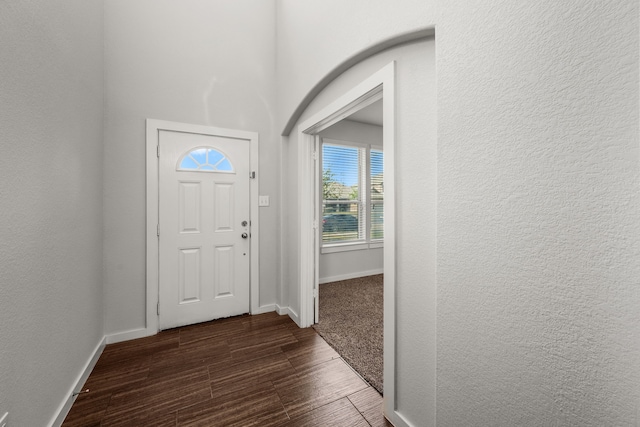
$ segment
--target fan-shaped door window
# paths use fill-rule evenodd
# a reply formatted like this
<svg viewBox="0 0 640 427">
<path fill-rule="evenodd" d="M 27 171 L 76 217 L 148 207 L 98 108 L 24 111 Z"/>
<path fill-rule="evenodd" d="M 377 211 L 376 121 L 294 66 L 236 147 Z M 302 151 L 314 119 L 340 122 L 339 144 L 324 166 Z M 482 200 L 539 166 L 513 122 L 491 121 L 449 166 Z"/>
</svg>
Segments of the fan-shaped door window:
<svg viewBox="0 0 640 427">
<path fill-rule="evenodd" d="M 234 169 L 232 164 L 225 154 L 215 148 L 209 147 L 197 147 L 179 158 L 177 170 L 182 171 L 210 172 L 227 173 L 235 173 Z"/>
</svg>

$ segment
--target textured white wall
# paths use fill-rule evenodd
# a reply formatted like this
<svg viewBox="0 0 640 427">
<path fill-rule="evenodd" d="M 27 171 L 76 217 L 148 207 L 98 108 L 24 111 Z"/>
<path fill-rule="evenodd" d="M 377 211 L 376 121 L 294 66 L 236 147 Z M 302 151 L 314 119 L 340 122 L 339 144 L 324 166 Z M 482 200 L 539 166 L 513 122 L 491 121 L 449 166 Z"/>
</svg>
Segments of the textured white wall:
<svg viewBox="0 0 640 427">
<path fill-rule="evenodd" d="M 437 253 L 426 246 L 418 256 L 398 265 L 399 359 L 411 358 L 410 365 L 399 363 L 399 409 L 415 425 L 459 426 L 464 425 L 636 425 L 639 401 L 640 277 L 640 226 L 638 194 L 638 33 L 639 14 L 637 1 L 544 1 L 535 3 L 446 1 L 396 2 L 370 1 L 280 1 L 278 18 L 279 126 L 281 130 L 295 107 L 319 79 L 345 59 L 378 40 L 419 27 L 435 25 L 437 52 Z M 410 353 L 429 345 L 429 320 L 420 331 L 402 314 L 416 310 L 426 317 L 437 289 L 437 365 L 415 359 Z M 423 149 L 418 133 L 400 142 L 399 162 L 411 165 L 419 159 L 406 157 Z M 437 265 L 437 282 L 420 279 L 416 261 Z M 406 225 L 414 219 L 410 200 L 401 198 L 397 215 Z M 404 122 L 435 119 L 398 108 L 400 133 Z M 420 245 L 408 239 L 397 244 L 400 259 Z M 424 70 L 418 67 L 397 78 L 399 86 L 412 77 L 419 81 Z M 427 379 L 422 389 L 403 386 L 417 375 Z M 427 221 L 412 232 L 420 234 L 434 225 Z M 317 103 L 330 101 L 323 92 Z M 438 395 L 435 408 L 428 405 Z"/>
<path fill-rule="evenodd" d="M 341 276 L 358 277 L 358 274 L 383 269 L 383 248 L 376 248 L 351 251 L 321 254 L 319 262 L 320 266 L 319 277 L 321 282 L 325 282 L 329 279 Z M 346 120 L 342 120 L 319 134 L 323 137 L 346 141 L 383 146 L 382 127 Z"/>
<path fill-rule="evenodd" d="M 8 426 L 44 426 L 50 423 L 103 336 L 102 259 L 102 230 L 103 38 L 103 13 L 101 1 L 73 0 L 59 2 L 33 1 L 3 2 L 0 6 L 0 351 L 0 415 L 9 412 Z"/>
<path fill-rule="evenodd" d="M 271 207 L 260 208 L 261 255 L 260 264 L 260 305 L 275 304 L 278 279 L 279 227 L 278 219 L 280 155 L 274 116 L 275 102 L 275 3 L 261 0 L 224 1 L 192 0 L 183 1 L 155 0 L 109 0 L 105 4 L 106 112 L 105 147 L 105 266 L 106 330 L 107 334 L 145 327 L 145 119 L 150 118 L 260 132 L 260 194 L 271 196 Z"/>
<path fill-rule="evenodd" d="M 488 10 L 454 15 L 448 12 L 438 42 L 439 87 L 438 332 L 438 417 L 440 425 L 561 425 L 590 426 L 637 425 L 640 323 L 638 175 L 638 1 L 540 2 L 521 5 L 501 1 Z M 475 28 L 473 38 L 455 29 Z M 468 6 L 463 1 L 452 3 L 453 10 Z"/>
</svg>

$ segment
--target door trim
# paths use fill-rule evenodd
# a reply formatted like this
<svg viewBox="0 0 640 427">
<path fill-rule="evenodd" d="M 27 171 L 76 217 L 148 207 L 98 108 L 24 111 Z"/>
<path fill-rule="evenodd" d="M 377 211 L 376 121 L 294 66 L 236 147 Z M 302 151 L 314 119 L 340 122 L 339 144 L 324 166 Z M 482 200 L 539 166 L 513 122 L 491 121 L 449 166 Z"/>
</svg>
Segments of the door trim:
<svg viewBox="0 0 640 427">
<path fill-rule="evenodd" d="M 152 119 L 146 119 L 146 314 L 145 333 L 150 336 L 157 333 L 159 329 L 158 303 L 159 299 L 159 240 L 157 235 L 159 219 L 159 179 L 158 156 L 159 132 L 162 130 L 178 132 L 191 133 L 245 140 L 250 141 L 250 170 L 255 173 L 255 178 L 250 180 L 250 221 L 251 227 L 250 258 L 250 310 L 253 315 L 259 310 L 259 210 L 258 204 L 259 184 L 259 137 L 257 132 L 251 132 Z"/>
<path fill-rule="evenodd" d="M 383 107 L 384 173 L 385 180 L 384 227 L 385 248 L 384 255 L 384 353 L 383 376 L 384 388 L 383 407 L 386 417 L 393 423 L 399 423 L 400 414 L 396 410 L 396 342 L 395 285 L 396 281 L 395 204 L 395 61 L 390 63 L 351 89 L 329 105 L 300 124 L 297 129 L 298 143 L 298 194 L 300 218 L 299 240 L 300 256 L 299 282 L 300 308 L 299 322 L 301 327 L 312 326 L 314 319 L 314 286 L 316 259 L 319 255 L 319 245 L 314 244 L 318 235 L 313 223 L 319 224 L 319 209 L 315 208 L 319 190 L 318 179 L 318 155 L 314 160 L 313 155 L 316 134 L 346 117 L 350 114 L 382 98 Z"/>
</svg>

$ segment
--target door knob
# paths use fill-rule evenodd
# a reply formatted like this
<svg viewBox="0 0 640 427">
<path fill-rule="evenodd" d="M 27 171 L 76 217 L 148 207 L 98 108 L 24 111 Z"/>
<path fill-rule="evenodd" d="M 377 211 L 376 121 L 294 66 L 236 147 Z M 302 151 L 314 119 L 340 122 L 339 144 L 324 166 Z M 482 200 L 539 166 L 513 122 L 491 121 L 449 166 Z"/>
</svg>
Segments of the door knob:
<svg viewBox="0 0 640 427">
<path fill-rule="evenodd" d="M 241 237 L 244 239 L 247 239 L 248 238 L 248 234 L 245 232 L 246 233 L 242 233 Z"/>
</svg>

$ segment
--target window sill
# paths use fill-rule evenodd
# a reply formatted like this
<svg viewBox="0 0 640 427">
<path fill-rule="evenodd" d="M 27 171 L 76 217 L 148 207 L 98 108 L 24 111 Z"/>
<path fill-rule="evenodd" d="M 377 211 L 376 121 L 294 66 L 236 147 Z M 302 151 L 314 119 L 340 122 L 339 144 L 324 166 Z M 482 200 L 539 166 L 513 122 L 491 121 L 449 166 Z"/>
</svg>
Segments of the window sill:
<svg viewBox="0 0 640 427">
<path fill-rule="evenodd" d="M 352 251 L 373 249 L 382 248 L 384 247 L 384 241 L 377 241 L 375 242 L 352 242 L 346 243 L 326 244 L 321 247 L 321 253 L 324 254 Z"/>
<path fill-rule="evenodd" d="M 370 249 L 383 248 L 384 246 L 384 242 L 380 240 L 376 241 L 373 241 L 369 243 L 369 247 Z"/>
</svg>

